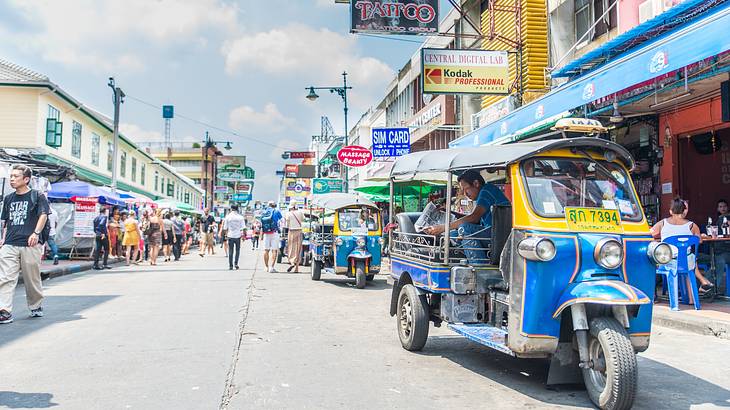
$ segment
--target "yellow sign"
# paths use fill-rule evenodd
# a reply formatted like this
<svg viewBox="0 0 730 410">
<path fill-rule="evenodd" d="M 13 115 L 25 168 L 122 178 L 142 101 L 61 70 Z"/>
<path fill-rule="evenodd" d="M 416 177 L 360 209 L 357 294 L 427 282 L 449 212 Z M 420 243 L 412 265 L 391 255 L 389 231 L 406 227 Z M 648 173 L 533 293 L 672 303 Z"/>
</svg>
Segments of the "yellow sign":
<svg viewBox="0 0 730 410">
<path fill-rule="evenodd" d="M 422 71 L 423 93 L 441 94 L 446 93 L 493 94 L 508 94 L 509 84 L 509 68 L 508 55 L 506 51 L 464 50 L 442 49 L 433 49 L 423 48 L 422 53 Z"/>
<path fill-rule="evenodd" d="M 591 208 L 565 207 L 565 215 L 569 230 L 579 232 L 619 233 L 622 233 L 621 219 L 618 210 L 613 209 Z"/>
</svg>

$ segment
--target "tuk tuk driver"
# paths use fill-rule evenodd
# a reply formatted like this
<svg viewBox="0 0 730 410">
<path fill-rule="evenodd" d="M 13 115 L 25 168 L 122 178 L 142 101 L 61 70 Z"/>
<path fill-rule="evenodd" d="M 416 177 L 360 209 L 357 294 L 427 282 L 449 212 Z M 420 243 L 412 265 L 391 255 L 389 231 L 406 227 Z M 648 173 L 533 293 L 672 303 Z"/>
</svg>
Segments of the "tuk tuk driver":
<svg viewBox="0 0 730 410">
<path fill-rule="evenodd" d="M 457 178 L 458 183 L 464 194 L 471 200 L 476 202 L 474 209 L 471 214 L 463 216 L 451 222 L 449 226 L 450 230 L 458 230 L 458 235 L 463 238 L 462 245 L 469 263 L 486 263 L 487 261 L 482 239 L 491 238 L 492 215 L 491 206 L 509 204 L 509 200 L 497 186 L 491 184 L 487 184 L 479 172 L 475 170 L 468 170 Z M 430 235 L 441 235 L 445 229 L 444 225 L 434 225 L 424 229 L 424 232 Z"/>
</svg>

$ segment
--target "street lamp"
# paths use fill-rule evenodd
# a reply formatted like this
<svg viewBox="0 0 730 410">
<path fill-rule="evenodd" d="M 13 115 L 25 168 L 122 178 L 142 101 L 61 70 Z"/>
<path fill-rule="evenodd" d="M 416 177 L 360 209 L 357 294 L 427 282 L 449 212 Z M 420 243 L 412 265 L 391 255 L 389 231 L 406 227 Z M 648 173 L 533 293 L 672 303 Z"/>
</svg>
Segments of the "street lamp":
<svg viewBox="0 0 730 410">
<path fill-rule="evenodd" d="M 307 100 L 314 101 L 320 96 L 314 90 L 328 90 L 332 93 L 338 94 L 342 99 L 344 103 L 344 145 L 348 146 L 348 113 L 347 94 L 347 90 L 352 89 L 352 87 L 347 86 L 347 72 L 342 72 L 343 80 L 343 86 L 339 87 L 314 87 L 312 86 L 304 88 L 310 92 L 306 95 Z M 344 169 L 344 188 L 345 192 L 348 192 L 348 170 L 346 166 Z"/>
<path fill-rule="evenodd" d="M 210 189 L 212 198 L 212 192 L 211 188 L 212 184 L 208 177 L 208 154 L 209 148 L 217 144 L 225 144 L 224 149 L 228 150 L 232 149 L 232 143 L 229 141 L 215 141 L 211 139 L 208 132 L 206 130 L 205 138 L 202 142 L 204 143 L 202 147 L 203 151 L 204 158 L 203 162 L 204 174 L 205 187 L 204 188 L 204 203 L 206 208 L 210 208 L 208 201 L 208 193 Z M 213 178 L 216 175 L 212 175 Z"/>
</svg>

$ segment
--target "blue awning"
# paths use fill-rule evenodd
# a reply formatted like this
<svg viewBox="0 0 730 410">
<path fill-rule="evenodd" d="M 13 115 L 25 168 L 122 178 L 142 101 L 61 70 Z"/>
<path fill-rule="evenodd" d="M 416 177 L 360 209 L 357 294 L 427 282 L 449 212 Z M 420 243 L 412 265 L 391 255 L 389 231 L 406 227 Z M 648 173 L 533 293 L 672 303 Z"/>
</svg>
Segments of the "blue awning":
<svg viewBox="0 0 730 410">
<path fill-rule="evenodd" d="M 606 62 L 612 57 L 638 45 L 664 32 L 671 30 L 692 20 L 697 16 L 706 12 L 723 1 L 714 1 L 710 8 L 706 7 L 708 0 L 686 0 L 653 18 L 632 28 L 572 61 L 550 74 L 552 78 L 571 77 L 589 71 Z"/>
<path fill-rule="evenodd" d="M 710 14 L 685 27 L 663 35 L 637 50 L 618 57 L 613 61 L 590 73 L 569 82 L 493 123 L 465 135 L 449 144 L 450 147 L 480 146 L 496 139 L 513 135 L 537 122 L 542 121 L 627 88 L 721 53 L 730 50 L 730 36 L 726 35 L 730 22 L 730 3 L 725 3 Z"/>
</svg>

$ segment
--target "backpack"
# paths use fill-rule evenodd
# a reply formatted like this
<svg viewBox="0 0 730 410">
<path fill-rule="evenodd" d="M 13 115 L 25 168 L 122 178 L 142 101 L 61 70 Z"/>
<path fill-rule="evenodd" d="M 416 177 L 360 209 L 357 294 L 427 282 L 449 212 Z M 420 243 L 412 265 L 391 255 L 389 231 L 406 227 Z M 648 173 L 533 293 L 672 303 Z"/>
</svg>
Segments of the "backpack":
<svg viewBox="0 0 730 410">
<path fill-rule="evenodd" d="M 46 243 L 50 235 L 50 222 L 48 218 L 47 218 L 44 226 L 39 236 L 39 244 L 43 244 Z M 31 203 L 29 212 L 34 210 L 38 203 L 38 199 L 39 193 L 36 189 L 31 189 L 31 194 L 30 201 Z M 3 209 L 7 206 L 10 199 L 10 195 L 8 195 L 3 198 Z M 50 203 L 49 206 L 50 209 Z"/>
<path fill-rule="evenodd" d="M 274 213 L 274 209 L 270 208 L 263 213 L 261 217 L 261 230 L 265 233 L 272 232 L 276 231 L 276 224 L 273 219 Z"/>
</svg>

